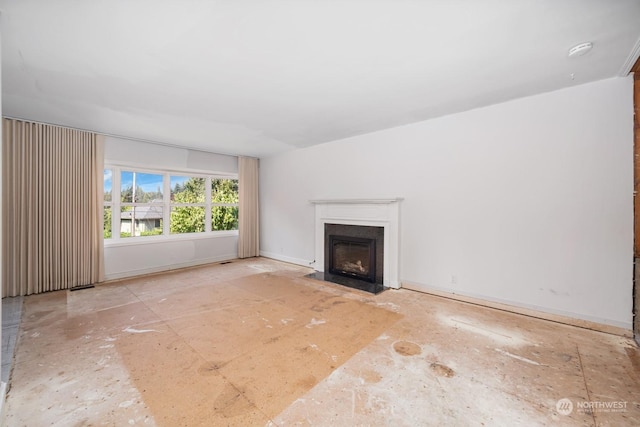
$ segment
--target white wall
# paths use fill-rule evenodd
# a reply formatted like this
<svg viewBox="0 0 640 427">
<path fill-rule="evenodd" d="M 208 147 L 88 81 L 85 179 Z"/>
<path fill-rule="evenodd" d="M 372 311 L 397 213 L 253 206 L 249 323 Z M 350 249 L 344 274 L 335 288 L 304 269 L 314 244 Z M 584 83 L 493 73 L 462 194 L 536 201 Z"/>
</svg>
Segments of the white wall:
<svg viewBox="0 0 640 427">
<path fill-rule="evenodd" d="M 105 241 L 105 275 L 107 280 L 231 259 L 237 258 L 237 232 L 226 233 L 215 235 L 172 236 L 164 240 L 128 239 L 117 241 Z M 137 141 L 127 140 L 111 137 L 105 137 L 105 163 L 144 168 L 216 173 L 237 174 L 237 157 L 191 150 Z"/>
<path fill-rule="evenodd" d="M 314 209 L 309 199 L 404 197 L 401 208 L 401 280 L 421 289 L 437 289 L 631 329 L 632 311 L 633 211 L 633 131 L 632 78 L 616 78 L 527 98 L 261 159 L 261 250 L 265 255 L 305 264 L 314 261 Z"/>
</svg>

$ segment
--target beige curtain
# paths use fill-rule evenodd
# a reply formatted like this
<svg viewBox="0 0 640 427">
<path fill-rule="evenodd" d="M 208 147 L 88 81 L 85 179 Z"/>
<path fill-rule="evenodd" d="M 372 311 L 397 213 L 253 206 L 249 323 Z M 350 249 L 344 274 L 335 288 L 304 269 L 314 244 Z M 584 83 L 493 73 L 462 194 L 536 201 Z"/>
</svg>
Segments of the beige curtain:
<svg viewBox="0 0 640 427">
<path fill-rule="evenodd" d="M 102 138 L 93 133 L 47 125 L 4 119 L 3 124 L 3 255 L 2 296 L 27 295 L 91 284 L 103 280 L 103 237 L 102 233 L 103 175 L 104 154 Z"/>
<path fill-rule="evenodd" d="M 238 165 L 239 173 L 239 227 L 238 254 L 239 258 L 243 258 L 259 256 L 259 223 L 258 174 L 259 162 L 257 158 L 239 157 Z"/>
</svg>

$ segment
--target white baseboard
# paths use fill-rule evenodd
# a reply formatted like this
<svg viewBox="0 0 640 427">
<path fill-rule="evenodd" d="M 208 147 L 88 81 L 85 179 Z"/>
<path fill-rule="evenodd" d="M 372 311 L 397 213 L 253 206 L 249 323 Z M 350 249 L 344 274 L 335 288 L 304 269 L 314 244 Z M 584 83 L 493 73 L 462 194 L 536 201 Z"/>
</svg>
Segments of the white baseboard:
<svg viewBox="0 0 640 427">
<path fill-rule="evenodd" d="M 477 295 L 453 293 L 449 290 L 413 282 L 402 281 L 403 288 L 447 298 L 515 313 L 551 321 L 617 335 L 628 337 L 633 337 L 632 324 L 624 322 L 610 321 L 606 319 L 590 318 L 573 313 L 564 312 L 557 310 L 550 310 L 543 307 L 519 304 L 509 301 L 505 301 L 492 298 L 481 295 Z"/>
<path fill-rule="evenodd" d="M 314 260 L 307 260 L 290 257 L 279 254 L 274 253 L 265 251 L 260 251 L 260 256 L 276 260 L 298 265 L 310 268 L 314 268 Z"/>
<path fill-rule="evenodd" d="M 237 259 L 237 254 L 229 254 L 220 256 L 202 259 L 181 263 L 160 266 L 142 269 L 113 273 L 105 275 L 105 281 L 109 281 L 155 273 L 168 271 L 201 265 Z"/>
</svg>

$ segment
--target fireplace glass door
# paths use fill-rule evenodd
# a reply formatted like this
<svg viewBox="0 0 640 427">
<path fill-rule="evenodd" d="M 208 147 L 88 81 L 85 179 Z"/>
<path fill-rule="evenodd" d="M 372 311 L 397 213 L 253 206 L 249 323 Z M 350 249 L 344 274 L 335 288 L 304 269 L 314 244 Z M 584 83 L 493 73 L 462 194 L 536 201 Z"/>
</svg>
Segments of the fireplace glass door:
<svg viewBox="0 0 640 427">
<path fill-rule="evenodd" d="M 376 276 L 376 258 L 375 251 L 376 245 L 375 239 L 371 239 L 345 236 L 331 235 L 329 247 L 330 253 L 329 273 L 352 277 L 371 282 L 375 282 Z"/>
</svg>

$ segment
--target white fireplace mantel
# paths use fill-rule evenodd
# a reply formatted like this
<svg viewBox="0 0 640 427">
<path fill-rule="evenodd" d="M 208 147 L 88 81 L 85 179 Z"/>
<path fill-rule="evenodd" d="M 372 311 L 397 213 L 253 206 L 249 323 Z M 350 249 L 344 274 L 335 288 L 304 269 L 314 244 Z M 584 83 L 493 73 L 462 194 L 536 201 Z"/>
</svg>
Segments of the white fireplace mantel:
<svg viewBox="0 0 640 427">
<path fill-rule="evenodd" d="M 325 224 L 337 224 L 384 227 L 384 235 L 383 286 L 394 288 L 400 288 L 399 270 L 400 206 L 401 198 L 382 198 L 378 199 L 342 199 L 310 200 L 315 206 L 315 262 L 317 271 L 324 272 L 325 255 L 324 250 L 324 234 Z"/>
</svg>

